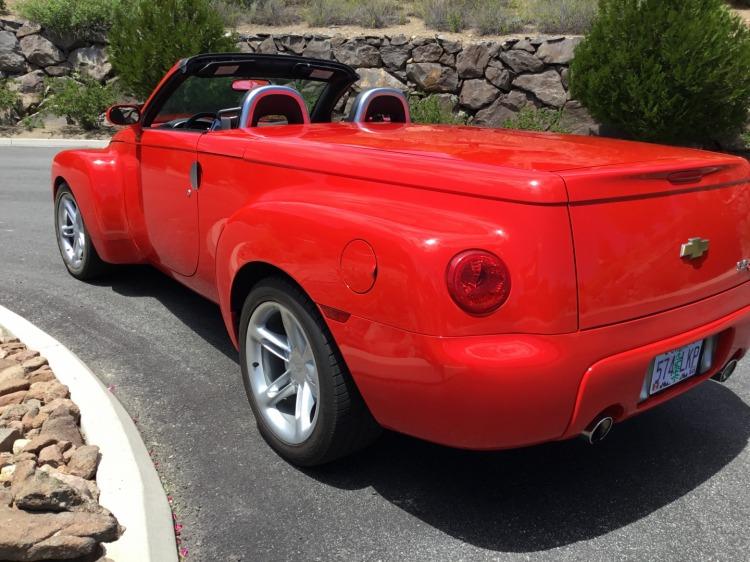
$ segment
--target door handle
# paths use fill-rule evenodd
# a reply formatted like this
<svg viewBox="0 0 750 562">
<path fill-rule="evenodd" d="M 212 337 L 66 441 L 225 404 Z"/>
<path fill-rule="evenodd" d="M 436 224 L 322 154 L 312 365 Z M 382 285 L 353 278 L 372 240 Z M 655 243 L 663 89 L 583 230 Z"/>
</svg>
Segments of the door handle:
<svg viewBox="0 0 750 562">
<path fill-rule="evenodd" d="M 192 189 L 197 190 L 199 189 L 201 181 L 201 174 L 202 170 L 200 165 L 198 161 L 196 161 L 191 165 L 190 172 L 190 181 Z"/>
</svg>

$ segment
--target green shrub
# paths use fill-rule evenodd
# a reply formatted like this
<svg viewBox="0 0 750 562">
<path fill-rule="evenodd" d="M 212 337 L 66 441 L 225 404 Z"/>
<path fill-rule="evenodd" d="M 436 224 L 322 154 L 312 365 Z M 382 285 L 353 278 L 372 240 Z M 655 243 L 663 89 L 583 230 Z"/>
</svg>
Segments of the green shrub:
<svg viewBox="0 0 750 562">
<path fill-rule="evenodd" d="M 17 92 L 9 88 L 7 81 L 3 80 L 0 83 L 0 111 L 5 111 L 11 109 L 15 107 L 17 103 L 19 98 Z"/>
<path fill-rule="evenodd" d="M 0 14 L 4 14 L 7 13 L 7 9 L 5 0 L 0 0 Z"/>
<path fill-rule="evenodd" d="M 501 125 L 505 128 L 522 130 L 546 132 L 567 133 L 568 131 L 561 126 L 560 122 L 562 114 L 562 110 L 553 110 L 544 108 L 540 109 L 532 107 L 525 107 L 512 119 L 507 120 Z"/>
<path fill-rule="evenodd" d="M 411 118 L 414 123 L 423 124 L 466 124 L 466 119 L 460 116 L 454 114 L 441 102 L 439 97 L 435 94 L 424 97 L 412 96 L 409 100 Z"/>
<path fill-rule="evenodd" d="M 584 104 L 596 119 L 615 126 L 636 138 L 653 141 L 694 144 L 737 132 L 746 121 L 750 99 L 750 29 L 719 0 L 602 0 L 598 19 L 587 38 L 578 48 L 571 69 L 571 85 L 573 96 Z"/>
<path fill-rule="evenodd" d="M 51 32 L 83 39 L 88 38 L 106 33 L 111 28 L 113 21 L 113 13 L 119 6 L 121 0 L 24 0 L 18 4 L 17 9 L 22 16 L 38 23 Z"/>
<path fill-rule="evenodd" d="M 236 50 L 234 38 L 226 34 L 220 16 L 213 10 L 209 0 L 134 0 L 121 5 L 115 13 L 114 24 L 109 36 L 109 52 L 112 65 L 119 76 L 125 89 L 141 99 L 145 99 L 165 74 L 179 59 L 205 52 L 230 52 Z"/>
<path fill-rule="evenodd" d="M 459 32 L 465 29 L 469 24 L 468 15 L 470 4 L 467 0 L 423 0 L 420 7 L 422 19 L 427 27 L 441 31 Z"/>
<path fill-rule="evenodd" d="M 750 131 L 741 134 L 741 138 L 745 145 L 746 150 L 750 151 Z"/>
<path fill-rule="evenodd" d="M 471 21 L 474 28 L 482 35 L 502 35 L 520 32 L 523 28 L 523 22 L 511 4 L 510 0 L 486 0 L 477 2 L 471 11 Z"/>
<path fill-rule="evenodd" d="M 585 34 L 589 31 L 597 13 L 597 0 L 528 0 L 525 11 L 527 20 L 538 28 L 540 32 L 551 33 Z"/>
<path fill-rule="evenodd" d="M 86 78 L 78 78 L 80 82 L 71 78 L 62 78 L 49 81 L 48 85 L 50 90 L 46 107 L 52 114 L 64 117 L 76 123 L 86 130 L 96 129 L 100 127 L 100 116 L 107 108 L 116 102 L 117 96 L 111 85 L 103 85 L 94 80 Z"/>
</svg>

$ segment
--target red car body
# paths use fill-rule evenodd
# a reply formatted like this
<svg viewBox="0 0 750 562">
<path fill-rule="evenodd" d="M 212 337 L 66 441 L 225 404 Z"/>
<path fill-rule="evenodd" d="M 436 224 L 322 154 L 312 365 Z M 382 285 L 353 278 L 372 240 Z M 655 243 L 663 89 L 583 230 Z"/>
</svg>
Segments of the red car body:
<svg viewBox="0 0 750 562">
<path fill-rule="evenodd" d="M 434 442 L 469 449 L 510 448 L 576 436 L 605 414 L 618 422 L 679 395 L 720 372 L 730 360 L 742 358 L 750 342 L 750 274 L 741 262 L 750 257 L 750 165 L 744 159 L 701 151 L 598 138 L 449 126 L 329 122 L 191 133 L 132 125 L 118 132 L 106 149 L 63 151 L 55 159 L 52 170 L 53 190 L 65 181 L 76 196 L 98 254 L 109 263 L 149 263 L 219 305 L 231 340 L 238 345 L 238 315 L 247 286 L 270 271 L 279 271 L 295 281 L 318 306 L 372 415 L 382 426 Z M 476 248 L 502 257 L 512 281 L 507 301 L 491 314 L 470 315 L 450 297 L 445 272 L 455 255 Z M 655 356 L 710 337 L 714 352 L 707 370 L 652 396 L 642 391 Z M 695 237 L 710 240 L 710 250 L 697 261 L 680 258 L 680 245 Z M 197 161 L 202 169 L 200 189 L 190 194 L 189 169 Z"/>
</svg>

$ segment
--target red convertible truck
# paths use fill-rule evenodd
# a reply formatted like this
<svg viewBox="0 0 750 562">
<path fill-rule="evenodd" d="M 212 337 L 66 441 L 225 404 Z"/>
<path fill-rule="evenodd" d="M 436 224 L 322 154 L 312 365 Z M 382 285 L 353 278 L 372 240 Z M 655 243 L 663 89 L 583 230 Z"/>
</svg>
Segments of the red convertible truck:
<svg viewBox="0 0 750 562">
<path fill-rule="evenodd" d="M 750 345 L 750 165 L 745 160 L 710 152 L 596 138 L 462 127 L 411 124 L 404 96 L 397 90 L 376 89 L 360 92 L 345 120 L 333 123 L 334 107 L 358 76 L 351 68 L 337 63 L 286 56 L 212 54 L 183 59 L 167 74 L 145 105 L 112 107 L 108 119 L 123 127 L 104 150 L 61 151 L 51 167 L 57 241 L 70 274 L 84 280 L 101 272 L 104 264 L 149 263 L 219 305 L 230 337 L 239 351 L 243 381 L 261 433 L 284 458 L 301 465 L 322 464 L 368 444 L 382 427 L 450 446 L 480 450 L 518 447 L 585 434 L 592 442 L 603 439 L 614 424 L 664 402 L 711 378 L 725 381 Z"/>
</svg>

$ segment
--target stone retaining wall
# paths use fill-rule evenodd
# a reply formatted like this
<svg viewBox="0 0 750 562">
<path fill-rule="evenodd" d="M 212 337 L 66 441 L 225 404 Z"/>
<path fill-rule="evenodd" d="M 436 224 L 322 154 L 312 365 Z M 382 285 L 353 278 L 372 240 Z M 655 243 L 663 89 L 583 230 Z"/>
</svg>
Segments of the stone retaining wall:
<svg viewBox="0 0 750 562">
<path fill-rule="evenodd" d="M 569 66 L 581 37 L 544 36 L 522 39 L 515 38 L 499 42 L 456 42 L 441 37 L 409 38 L 403 35 L 356 37 L 278 34 L 240 36 L 238 46 L 244 52 L 292 54 L 338 61 L 354 67 L 361 77 L 355 89 L 389 85 L 417 95 L 436 94 L 445 110 L 460 114 L 473 124 L 498 127 L 527 106 L 564 111 L 561 126 L 569 131 L 584 134 L 598 133 L 599 127 L 578 103 L 569 99 L 568 82 Z M 0 79 L 9 78 L 11 87 L 18 91 L 21 103 L 14 113 L 5 116 L 5 121 L 15 121 L 36 111 L 43 98 L 44 78 L 80 74 L 103 82 L 112 78 L 112 68 L 106 57 L 106 39 L 101 37 L 86 41 L 76 41 L 47 33 L 37 24 L 10 18 L 0 18 Z M 338 110 L 345 113 L 348 96 L 340 104 Z"/>
<path fill-rule="evenodd" d="M 0 18 L 0 79 L 9 79 L 9 85 L 19 93 L 19 107 L 5 115 L 0 114 L 0 122 L 13 122 L 23 117 L 34 113 L 43 99 L 45 77 L 60 77 L 76 73 L 102 82 L 112 78 L 112 68 L 107 60 L 105 48 L 105 39 L 101 37 L 86 41 L 57 36 L 47 33 L 37 24 L 11 18 Z"/>
</svg>

